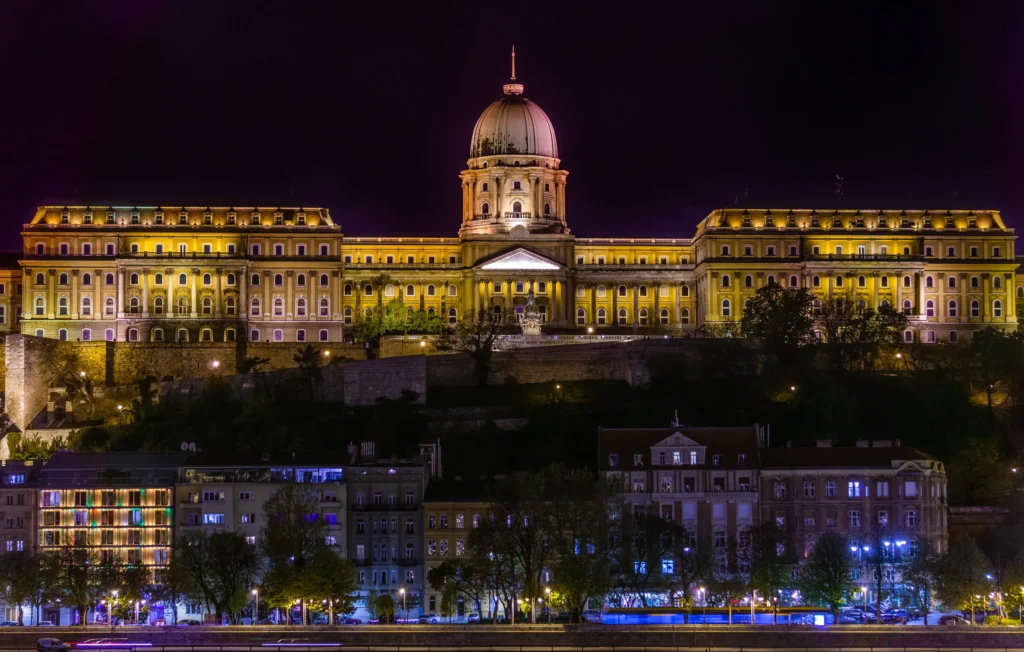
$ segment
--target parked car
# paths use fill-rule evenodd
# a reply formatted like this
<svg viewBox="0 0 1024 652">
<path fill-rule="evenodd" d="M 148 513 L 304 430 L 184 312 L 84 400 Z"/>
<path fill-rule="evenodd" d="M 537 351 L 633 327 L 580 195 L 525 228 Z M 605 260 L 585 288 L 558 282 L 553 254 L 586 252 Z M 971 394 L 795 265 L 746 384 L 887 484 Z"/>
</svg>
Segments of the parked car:
<svg viewBox="0 0 1024 652">
<path fill-rule="evenodd" d="M 349 625 L 356 625 L 363 624 L 361 620 L 357 618 L 347 617 L 341 617 L 339 621 L 340 624 Z"/>
<path fill-rule="evenodd" d="M 0 627 L 6 627 L 19 626 L 21 625 L 17 622 L 13 621 L 2 621 L 4 622 L 0 622 Z"/>
<path fill-rule="evenodd" d="M 42 627 L 54 627 L 55 625 L 56 624 L 52 621 L 48 620 L 42 620 L 37 623 L 37 626 Z"/>
<path fill-rule="evenodd" d="M 477 623 L 481 622 L 481 618 L 480 613 L 474 612 L 467 615 L 467 623 Z"/>
<path fill-rule="evenodd" d="M 584 622 L 597 623 L 602 623 L 602 614 L 600 610 L 594 609 L 583 610 L 582 615 Z"/>
<path fill-rule="evenodd" d="M 417 621 L 420 624 L 436 624 L 440 622 L 439 617 L 435 614 L 426 614 L 420 616 Z"/>
<path fill-rule="evenodd" d="M 311 620 L 312 625 L 325 625 L 329 624 L 328 616 L 324 615 L 320 615 Z"/>
<path fill-rule="evenodd" d="M 939 625 L 955 627 L 964 626 L 970 626 L 970 621 L 967 619 L 957 615 L 942 615 L 938 621 Z"/>
<path fill-rule="evenodd" d="M 38 639 L 36 648 L 38 652 L 68 652 L 71 646 L 56 638 L 42 638 Z"/>
<path fill-rule="evenodd" d="M 202 625 L 202 622 L 196 619 L 180 619 L 177 621 L 177 625 L 182 626 L 198 626 Z"/>
</svg>

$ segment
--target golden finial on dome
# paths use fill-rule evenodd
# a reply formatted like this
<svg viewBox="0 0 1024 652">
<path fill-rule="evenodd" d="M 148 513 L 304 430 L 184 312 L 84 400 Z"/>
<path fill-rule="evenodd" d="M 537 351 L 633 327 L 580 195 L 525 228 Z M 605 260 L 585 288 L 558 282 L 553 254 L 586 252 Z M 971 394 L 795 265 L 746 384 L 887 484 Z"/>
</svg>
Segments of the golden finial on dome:
<svg viewBox="0 0 1024 652">
<path fill-rule="evenodd" d="M 515 49 L 513 43 L 512 47 L 511 58 L 511 81 L 515 81 L 516 77 L 515 72 Z"/>
</svg>

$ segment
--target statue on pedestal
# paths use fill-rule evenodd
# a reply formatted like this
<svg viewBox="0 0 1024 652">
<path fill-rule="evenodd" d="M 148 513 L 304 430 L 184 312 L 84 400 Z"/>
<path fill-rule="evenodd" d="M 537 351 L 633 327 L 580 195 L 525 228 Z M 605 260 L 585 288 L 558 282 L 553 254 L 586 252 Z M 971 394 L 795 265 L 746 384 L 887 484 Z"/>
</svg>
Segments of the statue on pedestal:
<svg viewBox="0 0 1024 652">
<path fill-rule="evenodd" d="M 528 336 L 537 336 L 541 335 L 541 321 L 540 316 L 536 309 L 535 298 L 531 282 L 531 288 L 527 296 L 526 313 L 520 321 L 523 335 Z"/>
</svg>

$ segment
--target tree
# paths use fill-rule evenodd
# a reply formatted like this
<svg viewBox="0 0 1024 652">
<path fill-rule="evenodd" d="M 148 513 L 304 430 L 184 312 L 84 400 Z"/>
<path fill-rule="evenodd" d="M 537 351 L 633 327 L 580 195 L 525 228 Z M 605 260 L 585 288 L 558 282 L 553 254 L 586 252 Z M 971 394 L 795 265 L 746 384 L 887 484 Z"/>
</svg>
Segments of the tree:
<svg viewBox="0 0 1024 652">
<path fill-rule="evenodd" d="M 186 561 L 182 557 L 180 550 L 176 547 L 169 560 L 168 566 L 163 575 L 163 582 L 152 587 L 151 596 L 153 600 L 169 606 L 172 614 L 172 624 L 177 624 L 177 617 L 178 605 L 189 602 L 199 603 L 203 602 L 203 595 L 190 572 Z"/>
<path fill-rule="evenodd" d="M 648 513 L 623 514 L 621 505 L 613 508 L 617 514 L 611 529 L 612 546 L 610 551 L 613 591 L 623 599 L 626 606 L 630 606 L 637 598 L 644 607 L 648 606 L 647 597 L 650 593 L 669 588 L 673 573 L 663 573 L 662 558 L 682 558 L 686 553 L 683 543 L 686 533 L 678 524 Z"/>
<path fill-rule="evenodd" d="M 324 545 L 315 550 L 303 570 L 301 584 L 305 589 L 305 598 L 316 603 L 326 601 L 330 603 L 333 614 L 350 614 L 356 610 L 356 571 L 352 562 L 339 556 L 335 551 Z"/>
<path fill-rule="evenodd" d="M 989 585 L 986 577 L 988 561 L 972 537 L 961 532 L 951 536 L 947 552 L 940 562 L 936 593 L 941 602 L 947 607 L 953 607 L 959 609 L 971 609 L 971 623 L 974 624 L 974 609 L 979 604 L 977 596 L 986 596 L 981 599 L 987 600 Z"/>
<path fill-rule="evenodd" d="M 516 596 L 520 573 L 520 569 L 508 538 L 504 536 L 504 532 L 489 518 L 481 518 L 479 526 L 470 533 L 468 544 L 470 553 L 469 562 L 479 576 L 478 580 L 483 587 L 494 596 L 495 603 L 492 612 L 492 620 L 497 620 L 497 601 L 509 608 Z"/>
<path fill-rule="evenodd" d="M 471 556 L 467 559 L 447 560 L 429 570 L 427 574 L 427 581 L 434 590 L 444 595 L 445 591 L 453 591 L 456 596 L 462 596 L 474 605 L 477 613 L 482 613 L 482 604 L 489 586 L 487 579 L 487 563 L 481 564 L 479 556 Z"/>
<path fill-rule="evenodd" d="M 515 332 L 515 324 L 512 317 L 506 314 L 490 315 L 483 310 L 473 319 L 467 319 L 451 326 L 442 331 L 437 347 L 438 351 L 444 351 L 468 354 L 474 365 L 475 376 L 479 385 L 486 385 L 491 369 L 494 351 L 501 349 L 504 337 Z"/>
<path fill-rule="evenodd" d="M 745 309 L 740 324 L 744 336 L 762 339 L 766 350 L 782 357 L 789 357 L 797 347 L 807 344 L 813 340 L 811 309 L 812 296 L 806 288 L 786 289 L 776 283 L 758 289 L 750 301 L 750 305 Z"/>
<path fill-rule="evenodd" d="M 53 588 L 47 597 L 53 600 L 61 599 L 64 603 L 78 610 L 80 624 L 85 625 L 89 608 L 104 594 L 104 588 L 99 583 L 98 561 L 95 555 L 82 545 L 65 544 L 54 550 L 47 551 L 41 558 L 45 584 Z"/>
<path fill-rule="evenodd" d="M 313 347 L 310 343 L 304 347 L 299 349 L 293 358 L 298 368 L 306 388 L 309 400 L 314 400 L 316 397 L 316 391 L 323 379 L 321 369 L 324 359 L 319 349 Z"/>
<path fill-rule="evenodd" d="M 216 614 L 219 619 L 226 614 L 234 623 L 237 614 L 248 602 L 249 592 L 260 569 L 260 563 L 255 546 L 248 543 L 243 535 L 236 532 L 221 531 L 208 534 L 201 534 L 181 540 L 178 545 L 182 561 L 196 587 L 197 594 L 201 595 L 208 611 Z"/>
<path fill-rule="evenodd" d="M 821 314 L 817 317 L 832 368 L 848 370 L 862 369 L 873 370 L 879 350 L 899 345 L 907 323 L 906 316 L 889 306 L 882 306 L 877 311 L 868 307 L 861 307 L 849 299 L 835 298 L 823 301 Z"/>
<path fill-rule="evenodd" d="M 834 622 L 838 622 L 839 609 L 847 598 L 853 586 L 852 579 L 853 564 L 849 546 L 849 541 L 844 535 L 833 532 L 827 532 L 818 539 L 802 575 L 802 592 L 808 600 L 827 606 L 833 614 Z"/>
<path fill-rule="evenodd" d="M 923 540 L 916 553 L 905 565 L 903 569 L 903 581 L 913 587 L 913 591 L 917 601 L 924 613 L 925 626 L 928 626 L 928 614 L 932 610 L 931 597 L 935 587 L 940 570 L 940 560 L 935 553 L 935 548 Z"/>
<path fill-rule="evenodd" d="M 374 602 L 374 606 L 375 612 L 381 624 L 393 623 L 396 611 L 396 603 L 390 594 L 385 593 L 377 596 Z"/>
<path fill-rule="evenodd" d="M 1001 459 L 996 442 L 991 439 L 969 438 L 950 462 L 948 470 L 949 480 L 949 492 L 959 504 L 980 505 L 1001 504 L 1011 489 L 1012 479 L 1006 471 L 1007 463 Z"/>
<path fill-rule="evenodd" d="M 0 585 L 4 586 L 3 593 L 5 604 L 17 606 L 18 612 L 17 624 L 23 625 L 23 605 L 28 604 L 36 605 L 41 585 L 43 580 L 39 557 L 27 551 L 17 551 L 0 556 Z"/>
<path fill-rule="evenodd" d="M 784 588 L 789 578 L 790 562 L 787 556 L 788 544 L 785 533 L 772 522 L 765 522 L 750 528 L 743 534 L 743 538 L 736 551 L 741 564 L 749 568 L 749 585 L 759 591 L 773 607 L 773 612 L 777 622 L 777 602 L 772 602 L 778 596 L 778 591 Z"/>
</svg>

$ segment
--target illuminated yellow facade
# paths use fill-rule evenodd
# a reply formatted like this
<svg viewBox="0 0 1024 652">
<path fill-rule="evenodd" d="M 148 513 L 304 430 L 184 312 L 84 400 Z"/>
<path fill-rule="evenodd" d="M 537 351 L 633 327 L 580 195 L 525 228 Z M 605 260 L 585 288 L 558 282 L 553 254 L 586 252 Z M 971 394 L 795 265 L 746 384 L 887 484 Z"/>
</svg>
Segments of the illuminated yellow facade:
<svg viewBox="0 0 1024 652">
<path fill-rule="evenodd" d="M 578 238 L 569 230 L 566 206 L 567 171 L 562 169 L 553 126 L 540 107 L 523 97 L 523 85 L 510 82 L 501 98 L 485 110 L 474 128 L 466 167 L 460 174 L 463 202 L 458 238 L 347 238 L 325 208 L 217 206 L 44 206 L 23 230 L 21 333 L 76 340 L 336 342 L 373 307 L 396 299 L 416 308 L 433 311 L 449 324 L 484 312 L 522 315 L 531 289 L 549 332 L 631 332 L 650 329 L 676 335 L 696 334 L 741 319 L 746 300 L 766 283 L 808 288 L 821 302 L 831 297 L 866 307 L 893 306 L 911 317 L 906 338 L 923 342 L 955 340 L 982 326 L 1017 327 L 1016 293 L 1024 300 L 1024 281 L 1017 283 L 1013 233 L 995 210 L 867 210 L 732 208 L 713 211 L 698 226 L 693 239 Z"/>
</svg>

